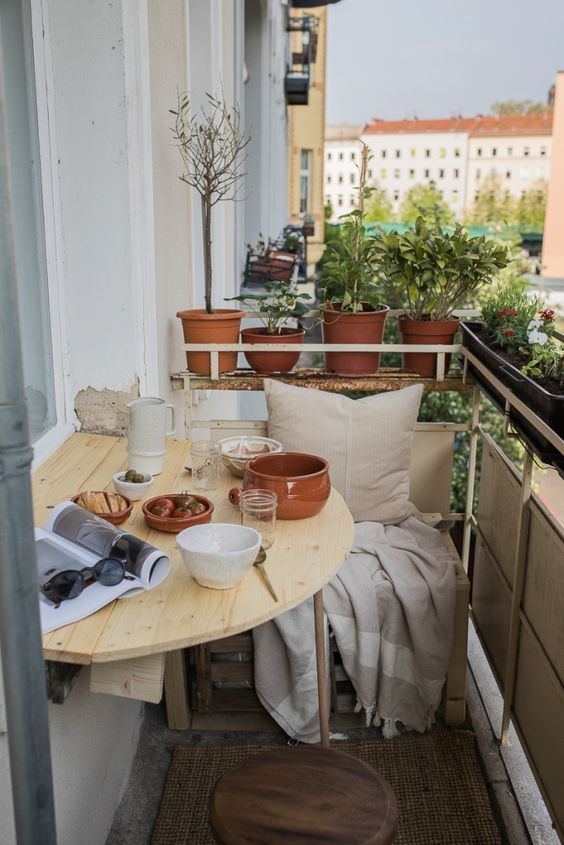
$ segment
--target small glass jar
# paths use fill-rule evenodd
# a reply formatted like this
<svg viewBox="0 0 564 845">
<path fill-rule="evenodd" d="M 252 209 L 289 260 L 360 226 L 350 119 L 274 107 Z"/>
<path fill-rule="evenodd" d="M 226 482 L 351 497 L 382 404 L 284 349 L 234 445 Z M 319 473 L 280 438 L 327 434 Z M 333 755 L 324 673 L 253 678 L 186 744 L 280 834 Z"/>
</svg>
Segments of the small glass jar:
<svg viewBox="0 0 564 845">
<path fill-rule="evenodd" d="M 193 486 L 198 490 L 212 490 L 217 488 L 219 480 L 220 464 L 220 448 L 219 444 L 208 441 L 194 441 L 190 448 Z"/>
<path fill-rule="evenodd" d="M 241 514 L 241 524 L 255 529 L 262 535 L 261 547 L 265 550 L 272 546 L 274 539 L 278 497 L 275 492 L 263 489 L 248 489 L 241 492 L 239 505 Z"/>
</svg>

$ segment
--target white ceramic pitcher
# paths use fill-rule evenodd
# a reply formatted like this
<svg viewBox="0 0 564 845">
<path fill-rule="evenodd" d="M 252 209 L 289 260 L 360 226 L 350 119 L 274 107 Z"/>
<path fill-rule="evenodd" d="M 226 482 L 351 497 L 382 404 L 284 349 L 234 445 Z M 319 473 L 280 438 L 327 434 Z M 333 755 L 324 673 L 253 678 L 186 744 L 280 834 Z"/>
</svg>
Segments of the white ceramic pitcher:
<svg viewBox="0 0 564 845">
<path fill-rule="evenodd" d="M 129 466 L 139 472 L 149 473 L 155 475 L 161 472 L 164 464 L 165 446 L 166 437 L 175 433 L 175 411 L 173 405 L 167 403 L 162 399 L 155 397 L 144 397 L 130 401 L 127 406 L 130 412 L 128 434 L 128 460 Z M 167 418 L 170 410 L 170 430 L 167 426 Z"/>
</svg>

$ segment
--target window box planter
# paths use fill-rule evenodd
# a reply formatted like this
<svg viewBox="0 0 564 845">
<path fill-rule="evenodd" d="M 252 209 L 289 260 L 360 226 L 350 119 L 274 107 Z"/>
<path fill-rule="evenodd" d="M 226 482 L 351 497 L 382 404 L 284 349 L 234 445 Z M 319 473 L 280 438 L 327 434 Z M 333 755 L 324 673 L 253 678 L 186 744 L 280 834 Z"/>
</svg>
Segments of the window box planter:
<svg viewBox="0 0 564 845">
<path fill-rule="evenodd" d="M 297 73 L 288 71 L 285 77 L 285 87 L 286 97 L 288 105 L 307 105 L 309 98 L 309 74 Z"/>
<path fill-rule="evenodd" d="M 527 376 L 492 349 L 481 338 L 481 323 L 461 323 L 463 344 L 484 364 L 499 381 L 511 390 L 514 395 L 527 405 L 529 409 L 544 421 L 559 437 L 564 438 L 564 395 L 551 393 L 535 380 Z M 510 421 L 523 438 L 526 443 L 545 463 L 552 464 L 561 472 L 564 468 L 564 460 L 554 447 L 522 414 L 512 408 L 510 412 Z M 503 396 L 487 381 L 487 377 L 470 365 L 470 371 L 500 411 L 504 412 L 505 404 Z"/>
</svg>

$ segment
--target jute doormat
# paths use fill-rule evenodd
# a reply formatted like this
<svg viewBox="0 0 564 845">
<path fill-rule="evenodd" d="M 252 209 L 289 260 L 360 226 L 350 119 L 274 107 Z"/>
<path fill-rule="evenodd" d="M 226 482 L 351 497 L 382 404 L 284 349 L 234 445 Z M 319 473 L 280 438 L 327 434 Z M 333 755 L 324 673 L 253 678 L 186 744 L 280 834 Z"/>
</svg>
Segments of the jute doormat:
<svg viewBox="0 0 564 845">
<path fill-rule="evenodd" d="M 453 731 L 423 735 L 404 735 L 391 740 L 349 741 L 335 743 L 335 748 L 353 755 L 373 766 L 388 780 L 397 795 L 399 807 L 399 830 L 396 845 L 501 845 L 502 841 L 494 818 L 478 757 L 473 734 L 469 732 Z M 193 746 L 175 746 L 152 839 L 152 845 L 214 845 L 208 821 L 210 793 L 222 773 L 257 752 L 268 750 L 274 746 L 233 745 Z"/>
</svg>

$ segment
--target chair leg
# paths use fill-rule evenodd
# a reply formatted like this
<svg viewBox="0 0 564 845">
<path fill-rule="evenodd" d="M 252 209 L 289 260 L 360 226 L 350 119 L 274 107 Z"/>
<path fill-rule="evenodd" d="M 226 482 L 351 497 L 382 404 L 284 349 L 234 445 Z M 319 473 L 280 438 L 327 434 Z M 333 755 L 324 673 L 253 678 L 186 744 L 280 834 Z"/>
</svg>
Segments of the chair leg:
<svg viewBox="0 0 564 845">
<path fill-rule="evenodd" d="M 466 677 L 470 586 L 469 580 L 461 565 L 457 562 L 456 569 L 456 595 L 453 646 L 443 693 L 445 721 L 447 725 L 456 726 L 464 722 L 466 714 Z"/>
</svg>

